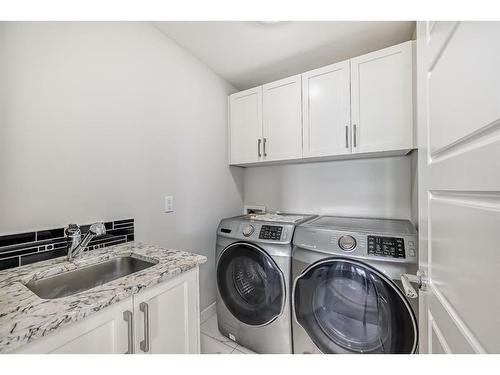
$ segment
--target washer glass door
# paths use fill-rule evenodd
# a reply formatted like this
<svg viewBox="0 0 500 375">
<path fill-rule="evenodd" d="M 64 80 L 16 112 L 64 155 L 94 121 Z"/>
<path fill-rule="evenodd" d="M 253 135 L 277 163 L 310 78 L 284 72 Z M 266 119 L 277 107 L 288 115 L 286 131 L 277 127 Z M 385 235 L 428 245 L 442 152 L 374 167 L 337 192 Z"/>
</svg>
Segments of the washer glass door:
<svg viewBox="0 0 500 375">
<path fill-rule="evenodd" d="M 349 259 L 331 258 L 316 263 L 306 269 L 296 280 L 294 292 L 294 311 L 297 322 L 301 325 L 318 348 L 325 353 L 413 353 L 416 349 L 418 332 L 416 318 L 405 297 L 394 283 L 379 271 L 361 262 Z"/>
<path fill-rule="evenodd" d="M 217 266 L 217 281 L 219 292 L 226 306 L 238 320 L 249 325 L 258 326 L 268 324 L 281 314 L 284 306 L 285 292 L 285 287 L 283 274 L 270 256 L 257 246 L 247 243 L 234 243 L 224 249 L 219 258 Z"/>
</svg>

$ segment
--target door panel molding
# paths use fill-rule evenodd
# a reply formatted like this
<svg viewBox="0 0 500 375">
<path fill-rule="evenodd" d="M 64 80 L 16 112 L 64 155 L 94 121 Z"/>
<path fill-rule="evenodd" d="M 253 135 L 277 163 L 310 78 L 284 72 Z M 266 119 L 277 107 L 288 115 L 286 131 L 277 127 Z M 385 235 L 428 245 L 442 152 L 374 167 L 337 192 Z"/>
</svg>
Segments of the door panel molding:
<svg viewBox="0 0 500 375">
<path fill-rule="evenodd" d="M 496 142 L 500 142 L 500 118 L 494 121 L 473 132 L 468 134 L 461 138 L 439 149 L 432 151 L 431 156 L 431 162 L 437 162 L 445 160 L 473 150 L 479 148 L 483 147 L 487 144 Z"/>
<path fill-rule="evenodd" d="M 500 192 L 492 192 L 486 191 L 482 192 L 476 191 L 430 191 L 432 201 L 440 201 L 444 203 L 477 209 L 483 209 L 487 210 L 500 211 Z"/>
<path fill-rule="evenodd" d="M 496 250 L 498 240 L 495 229 L 500 222 L 500 192 L 469 192 L 441 191 L 437 192 L 429 192 L 429 209 L 428 272 L 432 281 L 431 291 L 446 310 L 449 316 L 465 337 L 476 353 L 486 352 L 485 347 L 489 347 L 492 352 L 495 348 L 496 337 L 489 335 L 492 325 L 500 325 L 500 319 L 496 315 L 497 308 L 493 297 L 498 293 L 495 281 L 484 283 L 486 277 L 495 275 L 495 270 L 500 261 L 500 256 Z M 470 306 L 488 306 L 492 307 L 488 309 L 481 308 L 481 319 Z"/>
<path fill-rule="evenodd" d="M 431 37 L 426 58 L 428 66 L 426 73 L 427 78 L 429 149 L 432 156 L 439 154 L 455 144 L 476 136 L 498 122 L 500 118 L 500 73 L 498 69 L 500 65 L 500 46 L 490 41 L 500 38 L 500 23 L 490 22 L 468 22 L 448 23 L 444 22 L 444 27 L 436 27 L 443 30 L 435 35 L 444 40 L 434 44 Z"/>
<path fill-rule="evenodd" d="M 428 163 L 429 169 L 427 173 L 432 181 L 432 187 L 433 191 L 444 191 L 449 190 L 474 192 L 472 191 L 485 192 L 494 192 L 499 190 L 498 174 L 494 173 L 484 173 L 485 162 L 495 167 L 497 170 L 500 169 L 500 133 L 496 133 L 497 135 L 493 137 L 485 137 L 470 145 L 455 149 L 436 159 L 431 159 Z M 465 171 L 467 178 L 463 178 Z"/>
<path fill-rule="evenodd" d="M 448 354 L 452 353 L 449 346 L 440 329 L 438 325 L 435 321 L 430 311 L 428 315 L 429 323 L 429 348 L 431 348 L 431 352 L 436 353 L 440 353 L 442 352 Z M 434 336 L 436 337 L 440 346 L 442 350 L 438 351 L 434 350 L 434 339 L 433 341 Z"/>
<path fill-rule="evenodd" d="M 429 72 L 431 72 L 439 60 L 449 43 L 460 23 L 461 22 L 453 22 L 435 22 L 433 26 L 429 31 L 427 38 L 428 46 L 428 53 L 427 68 Z M 438 25 L 438 27 L 434 27 Z"/>
<path fill-rule="evenodd" d="M 446 336 L 453 338 L 453 346 L 448 345 L 448 340 L 442 339 L 447 342 L 448 348 L 455 347 L 449 352 L 455 354 L 462 353 L 487 353 L 460 317 L 456 311 L 442 294 L 435 286 L 431 284 L 431 293 L 430 305 L 434 314 L 430 313 L 433 318 L 434 323 L 439 327 L 442 323 L 443 331 L 445 328 Z"/>
</svg>

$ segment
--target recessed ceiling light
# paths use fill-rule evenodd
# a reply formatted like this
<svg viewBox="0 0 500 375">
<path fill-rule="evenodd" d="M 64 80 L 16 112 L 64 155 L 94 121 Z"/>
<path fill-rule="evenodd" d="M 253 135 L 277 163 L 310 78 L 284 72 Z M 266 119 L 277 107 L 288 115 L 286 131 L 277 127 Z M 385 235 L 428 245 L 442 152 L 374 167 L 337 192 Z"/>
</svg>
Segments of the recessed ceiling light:
<svg viewBox="0 0 500 375">
<path fill-rule="evenodd" d="M 266 25 L 273 25 L 284 22 L 285 21 L 256 21 L 259 23 Z"/>
</svg>

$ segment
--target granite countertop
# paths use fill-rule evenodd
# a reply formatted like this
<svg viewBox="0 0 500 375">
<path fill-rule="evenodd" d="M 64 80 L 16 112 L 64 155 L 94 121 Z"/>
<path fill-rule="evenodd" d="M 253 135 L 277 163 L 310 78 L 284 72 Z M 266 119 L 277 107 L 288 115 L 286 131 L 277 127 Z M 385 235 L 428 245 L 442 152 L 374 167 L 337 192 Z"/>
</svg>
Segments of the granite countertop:
<svg viewBox="0 0 500 375">
<path fill-rule="evenodd" d="M 0 353 L 7 353 L 25 344 L 93 314 L 108 306 L 125 299 L 149 287 L 176 276 L 206 262 L 206 256 L 134 242 L 123 244 L 84 253 L 72 262 L 63 257 L 36 263 L 0 272 Z M 154 262 L 154 266 L 85 291 L 70 296 L 54 299 L 41 299 L 24 285 L 32 279 L 38 279 L 73 270 L 116 257 L 128 255 Z"/>
</svg>

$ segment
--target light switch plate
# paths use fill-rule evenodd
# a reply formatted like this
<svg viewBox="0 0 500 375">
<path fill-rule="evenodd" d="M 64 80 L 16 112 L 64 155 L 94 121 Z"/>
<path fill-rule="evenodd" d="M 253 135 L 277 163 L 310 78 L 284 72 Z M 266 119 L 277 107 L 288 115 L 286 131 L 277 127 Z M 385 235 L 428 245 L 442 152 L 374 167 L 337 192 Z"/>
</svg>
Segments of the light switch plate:
<svg viewBox="0 0 500 375">
<path fill-rule="evenodd" d="M 164 211 L 165 213 L 169 213 L 174 212 L 174 200 L 173 196 L 165 196 L 164 207 Z"/>
</svg>

